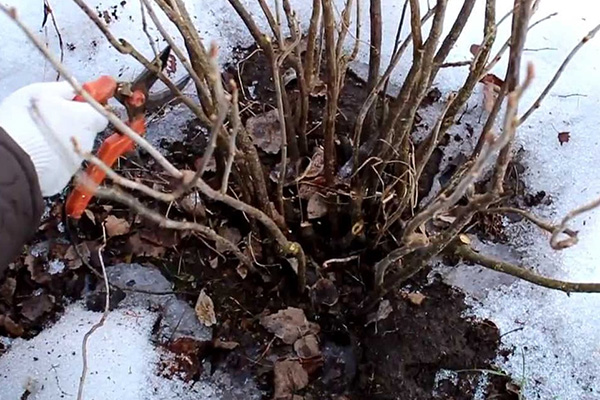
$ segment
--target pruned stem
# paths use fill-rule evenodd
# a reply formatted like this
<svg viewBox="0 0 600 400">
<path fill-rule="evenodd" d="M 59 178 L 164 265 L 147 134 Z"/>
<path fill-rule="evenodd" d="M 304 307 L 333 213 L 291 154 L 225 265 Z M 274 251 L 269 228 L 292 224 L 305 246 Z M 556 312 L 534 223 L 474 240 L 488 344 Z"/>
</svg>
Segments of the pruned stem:
<svg viewBox="0 0 600 400">
<path fill-rule="evenodd" d="M 466 261 L 474 263 L 486 268 L 494 270 L 498 272 L 504 273 L 546 288 L 563 291 L 568 294 L 577 292 L 582 293 L 596 293 L 600 292 L 600 283 L 578 283 L 559 280 L 542 276 L 526 268 L 477 253 L 467 245 L 459 245 L 453 248 L 454 253 Z"/>
</svg>

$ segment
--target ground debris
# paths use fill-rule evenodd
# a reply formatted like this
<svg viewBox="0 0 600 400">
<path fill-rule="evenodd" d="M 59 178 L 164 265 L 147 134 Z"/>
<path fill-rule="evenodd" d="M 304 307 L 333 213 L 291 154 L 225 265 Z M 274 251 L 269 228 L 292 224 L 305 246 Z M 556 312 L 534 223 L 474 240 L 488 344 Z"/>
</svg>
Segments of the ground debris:
<svg viewBox="0 0 600 400">
<path fill-rule="evenodd" d="M 198 297 L 195 307 L 195 311 L 199 321 L 203 324 L 208 327 L 215 325 L 217 321 L 214 308 L 214 304 L 211 298 L 206 294 L 204 289 L 202 289 Z"/>
<path fill-rule="evenodd" d="M 307 321 L 306 317 L 302 309 L 291 307 L 289 307 L 284 310 L 281 310 L 274 314 L 263 316 L 260 320 L 260 324 L 277 337 L 287 344 L 292 344 L 301 337 L 308 333 L 317 333 L 321 330 L 318 325 Z"/>
<path fill-rule="evenodd" d="M 273 400 L 294 400 L 295 396 L 295 392 L 304 388 L 308 385 L 309 381 L 308 375 L 298 360 L 285 360 L 281 361 L 276 361 L 274 369 L 274 391 Z"/>
</svg>

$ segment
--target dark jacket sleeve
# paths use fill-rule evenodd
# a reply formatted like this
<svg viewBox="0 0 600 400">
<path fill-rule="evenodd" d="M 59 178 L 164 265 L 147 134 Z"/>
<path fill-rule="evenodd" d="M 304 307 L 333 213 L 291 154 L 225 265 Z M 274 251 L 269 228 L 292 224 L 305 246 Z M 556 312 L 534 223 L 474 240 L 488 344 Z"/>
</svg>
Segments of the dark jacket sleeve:
<svg viewBox="0 0 600 400">
<path fill-rule="evenodd" d="M 44 203 L 34 166 L 30 158 L 0 126 L 0 278 L 2 278 L 8 265 L 20 254 L 24 245 L 33 235 L 37 231 L 44 208 Z"/>
</svg>

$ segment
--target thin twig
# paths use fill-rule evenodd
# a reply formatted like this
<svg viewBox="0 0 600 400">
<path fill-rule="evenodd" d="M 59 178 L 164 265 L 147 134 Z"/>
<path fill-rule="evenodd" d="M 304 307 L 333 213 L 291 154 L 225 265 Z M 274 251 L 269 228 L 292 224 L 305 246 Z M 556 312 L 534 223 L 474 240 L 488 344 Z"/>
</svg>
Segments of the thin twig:
<svg viewBox="0 0 600 400">
<path fill-rule="evenodd" d="M 508 214 L 512 213 L 517 214 L 523 217 L 533 223 L 540 228 L 550 233 L 554 233 L 558 229 L 560 229 L 560 227 L 552 224 L 549 222 L 527 211 L 518 208 L 510 207 L 496 207 L 485 210 L 480 211 L 486 213 L 499 213 Z M 564 229 L 564 233 L 572 237 L 577 237 L 577 232 L 570 229 Z"/>
<path fill-rule="evenodd" d="M 159 53 L 155 42 L 151 34 L 149 33 L 147 24 L 145 7 L 149 8 L 147 3 L 143 0 L 140 0 L 140 8 L 142 19 L 142 29 L 146 36 L 149 42 L 151 48 L 154 54 L 154 57 L 157 58 Z"/>
<path fill-rule="evenodd" d="M 532 113 L 540 107 L 542 102 L 547 95 L 556 83 L 565 69 L 569 63 L 584 44 L 591 40 L 596 34 L 600 29 L 600 24 L 595 27 L 585 36 L 580 41 L 572 50 L 560 66 L 551 80 L 539 96 L 532 105 L 518 121 L 518 125 L 520 125 L 527 120 Z"/>
<path fill-rule="evenodd" d="M 64 60 L 64 44 L 63 39 L 56 20 L 54 12 L 48 0 L 44 0 L 44 5 L 50 15 L 51 20 L 59 42 L 60 54 L 60 62 L 62 63 Z M 57 75 L 56 79 L 57 81 L 60 79 L 61 75 L 59 71 L 57 71 Z"/>
<path fill-rule="evenodd" d="M 82 356 L 83 366 L 78 389 L 77 400 L 83 400 L 83 394 L 88 367 L 87 352 L 87 345 L 90 337 L 95 331 L 104 325 L 110 310 L 110 287 L 102 254 L 102 252 L 106 245 L 106 232 L 103 224 L 103 236 L 104 240 L 102 245 L 98 249 L 98 255 L 102 270 L 102 272 L 105 288 L 105 305 L 103 313 L 100 320 L 92 326 L 88 332 L 84 336 L 82 343 Z"/>
<path fill-rule="evenodd" d="M 226 194 L 228 187 L 229 178 L 236 153 L 236 139 L 241 125 L 239 105 L 239 94 L 238 87 L 234 80 L 230 80 L 230 84 L 232 95 L 231 109 L 230 113 L 231 129 L 228 151 L 229 151 L 221 186 L 221 193 Z"/>
<path fill-rule="evenodd" d="M 567 223 L 574 218 L 584 213 L 592 210 L 600 206 L 600 197 L 590 202 L 569 212 L 563 219 L 560 224 L 552 233 L 551 240 L 550 242 L 553 249 L 557 250 L 561 250 L 572 246 L 578 242 L 577 236 L 570 234 L 568 229 L 566 227 Z M 557 238 L 563 233 L 567 234 L 569 238 L 561 240 Z"/>
</svg>

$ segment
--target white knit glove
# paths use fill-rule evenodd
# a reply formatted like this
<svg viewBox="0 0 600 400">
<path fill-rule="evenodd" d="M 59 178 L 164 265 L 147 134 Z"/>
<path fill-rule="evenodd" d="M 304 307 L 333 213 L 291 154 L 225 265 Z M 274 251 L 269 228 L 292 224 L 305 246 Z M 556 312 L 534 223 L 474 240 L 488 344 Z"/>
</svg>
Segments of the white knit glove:
<svg viewBox="0 0 600 400">
<path fill-rule="evenodd" d="M 71 101 L 76 94 L 68 82 L 53 82 L 32 84 L 16 91 L 0 103 L 0 125 L 30 157 L 37 173 L 43 197 L 52 196 L 62 191 L 79 168 L 82 160 L 74 151 L 70 137 L 75 138 L 84 152 L 91 152 L 97 133 L 107 128 L 108 120 L 86 103 Z M 49 129 L 40 128 L 31 114 L 32 103 L 36 104 L 40 114 Z M 70 159 L 64 159 L 67 153 Z"/>
</svg>

